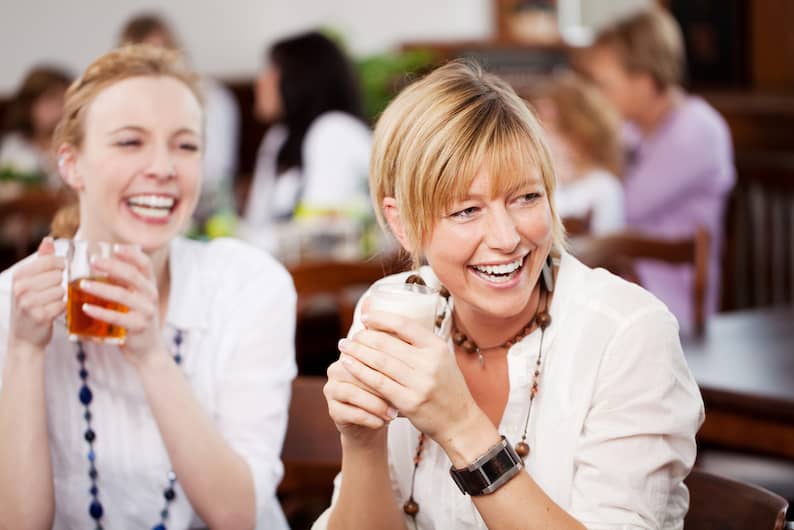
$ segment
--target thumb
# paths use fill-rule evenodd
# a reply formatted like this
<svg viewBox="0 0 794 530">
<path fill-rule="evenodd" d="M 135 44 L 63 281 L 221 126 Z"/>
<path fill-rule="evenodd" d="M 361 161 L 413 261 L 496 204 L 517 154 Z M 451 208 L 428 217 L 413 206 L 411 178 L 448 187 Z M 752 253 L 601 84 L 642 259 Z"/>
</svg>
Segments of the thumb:
<svg viewBox="0 0 794 530">
<path fill-rule="evenodd" d="M 54 255 L 55 251 L 54 241 L 52 237 L 48 236 L 41 241 L 37 251 L 37 255 L 41 256 L 50 255 Z"/>
</svg>

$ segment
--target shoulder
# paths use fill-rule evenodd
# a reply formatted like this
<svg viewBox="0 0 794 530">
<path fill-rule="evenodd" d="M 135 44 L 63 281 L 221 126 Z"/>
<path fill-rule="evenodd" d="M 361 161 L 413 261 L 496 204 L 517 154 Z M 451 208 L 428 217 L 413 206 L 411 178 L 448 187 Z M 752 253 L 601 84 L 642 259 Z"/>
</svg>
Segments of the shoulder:
<svg viewBox="0 0 794 530">
<path fill-rule="evenodd" d="M 700 97 L 694 96 L 689 96 L 679 109 L 679 117 L 677 121 L 676 134 L 682 137 L 686 145 L 698 150 L 702 149 L 703 140 L 718 141 L 729 144 L 731 140 L 729 127 L 724 119 L 710 104 Z"/>
<path fill-rule="evenodd" d="M 356 140 L 370 142 L 371 133 L 370 129 L 361 121 L 352 115 L 338 111 L 331 111 L 321 115 L 314 120 L 308 130 L 304 141 L 308 144 L 314 141 L 331 138 L 340 144 L 347 141 Z"/>
<path fill-rule="evenodd" d="M 565 322 L 580 329 L 598 329 L 602 333 L 613 336 L 633 327 L 661 326 L 677 336 L 678 330 L 677 321 L 665 304 L 648 291 L 601 268 L 591 269 L 567 253 L 562 256 L 561 269 L 558 278 L 557 293 L 562 300 Z"/>
<path fill-rule="evenodd" d="M 204 282 L 228 288 L 235 286 L 244 287 L 253 287 L 264 282 L 271 287 L 278 286 L 294 291 L 291 278 L 285 267 L 266 252 L 245 242 L 231 238 L 220 238 L 205 242 L 191 240 L 179 237 L 172 242 L 172 256 L 177 262 L 175 267 L 177 274 L 190 269 L 202 272 Z"/>
</svg>

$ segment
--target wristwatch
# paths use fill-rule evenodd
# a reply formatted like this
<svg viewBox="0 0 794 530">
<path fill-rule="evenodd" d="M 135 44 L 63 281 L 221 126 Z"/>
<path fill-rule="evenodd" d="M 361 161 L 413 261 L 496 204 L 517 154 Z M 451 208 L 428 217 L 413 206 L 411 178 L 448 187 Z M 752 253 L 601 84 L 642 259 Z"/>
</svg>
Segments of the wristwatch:
<svg viewBox="0 0 794 530">
<path fill-rule="evenodd" d="M 523 468 L 523 462 L 503 435 L 500 441 L 494 446 L 468 466 L 460 469 L 450 467 L 450 474 L 462 493 L 474 496 L 486 495 L 494 492 L 507 482 Z"/>
</svg>

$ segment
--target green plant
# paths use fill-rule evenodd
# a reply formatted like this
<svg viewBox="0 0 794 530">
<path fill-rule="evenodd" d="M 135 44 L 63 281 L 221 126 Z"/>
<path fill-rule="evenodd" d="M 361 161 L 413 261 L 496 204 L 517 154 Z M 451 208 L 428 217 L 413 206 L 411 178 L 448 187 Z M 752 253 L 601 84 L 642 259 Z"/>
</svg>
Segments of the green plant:
<svg viewBox="0 0 794 530">
<path fill-rule="evenodd" d="M 372 55 L 355 61 L 355 65 L 360 79 L 365 116 L 373 123 L 398 91 L 414 76 L 426 70 L 435 64 L 437 59 L 433 51 L 425 49 L 418 49 L 400 52 L 390 52 Z"/>
</svg>

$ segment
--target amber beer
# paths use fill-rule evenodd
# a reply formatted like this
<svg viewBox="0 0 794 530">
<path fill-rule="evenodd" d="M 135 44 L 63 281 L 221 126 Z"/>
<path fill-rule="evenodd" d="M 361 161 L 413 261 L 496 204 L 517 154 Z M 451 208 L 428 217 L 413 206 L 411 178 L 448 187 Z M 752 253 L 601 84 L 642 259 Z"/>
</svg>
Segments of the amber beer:
<svg viewBox="0 0 794 530">
<path fill-rule="evenodd" d="M 126 335 L 126 328 L 95 319 L 86 314 L 82 309 L 83 304 L 89 304 L 99 306 L 107 309 L 126 313 L 129 309 L 121 304 L 103 299 L 88 293 L 80 288 L 80 282 L 84 280 L 109 283 L 107 278 L 81 278 L 70 281 L 68 288 L 67 321 L 70 338 L 75 339 L 85 338 L 99 340 L 103 342 L 119 344 L 123 343 Z"/>
<path fill-rule="evenodd" d="M 66 316 L 69 338 L 75 341 L 84 339 L 113 344 L 123 344 L 126 334 L 126 329 L 94 318 L 85 313 L 82 308 L 84 304 L 89 304 L 115 311 L 127 313 L 128 308 L 121 304 L 104 299 L 89 293 L 80 288 L 80 282 L 86 280 L 95 282 L 112 283 L 108 277 L 96 275 L 90 264 L 93 257 L 111 257 L 113 253 L 113 247 L 112 243 L 74 240 L 70 242 L 69 255 L 67 262 L 68 272 L 67 307 Z"/>
</svg>

